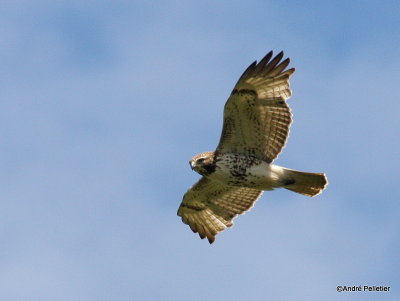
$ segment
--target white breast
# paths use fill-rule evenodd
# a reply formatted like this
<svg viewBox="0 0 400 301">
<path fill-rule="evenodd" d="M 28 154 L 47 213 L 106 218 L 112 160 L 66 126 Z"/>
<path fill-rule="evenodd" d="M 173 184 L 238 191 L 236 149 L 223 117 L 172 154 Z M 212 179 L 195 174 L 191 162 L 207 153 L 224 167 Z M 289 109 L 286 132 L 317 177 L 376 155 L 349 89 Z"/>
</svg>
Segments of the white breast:
<svg viewBox="0 0 400 301">
<path fill-rule="evenodd" d="M 234 154 L 225 154 L 217 163 L 217 167 L 214 173 L 209 176 L 210 179 L 216 180 L 225 184 L 230 185 L 253 188 L 258 188 L 264 190 L 269 190 L 279 186 L 278 181 L 282 173 L 282 168 L 268 163 L 264 161 Z"/>
</svg>

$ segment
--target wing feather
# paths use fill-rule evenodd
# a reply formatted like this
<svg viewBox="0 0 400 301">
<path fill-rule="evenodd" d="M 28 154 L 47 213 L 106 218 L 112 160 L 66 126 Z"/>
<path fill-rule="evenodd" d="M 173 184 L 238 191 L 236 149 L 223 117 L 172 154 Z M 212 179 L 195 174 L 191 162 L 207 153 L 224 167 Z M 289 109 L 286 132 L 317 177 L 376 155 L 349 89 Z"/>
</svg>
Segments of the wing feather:
<svg viewBox="0 0 400 301">
<path fill-rule="evenodd" d="M 289 57 L 281 62 L 284 54 L 281 52 L 270 61 L 272 57 L 272 50 L 257 64 L 256 62 L 250 65 L 242 75 L 236 85 L 224 108 L 224 123 L 220 141 L 216 151 L 223 153 L 235 152 L 247 155 L 251 154 L 270 163 L 278 156 L 285 144 L 289 133 L 289 130 L 292 119 L 290 109 L 285 101 L 291 96 L 289 81 L 290 76 L 294 73 L 295 69 L 293 68 L 285 70 L 290 62 Z"/>
<path fill-rule="evenodd" d="M 257 66 L 256 67 L 254 70 L 255 73 L 257 73 L 261 71 L 264 65 L 265 66 L 267 64 L 272 57 L 273 53 L 273 51 L 271 51 L 265 55 L 264 58 L 262 58 L 258 64 L 256 63 Z"/>
<path fill-rule="evenodd" d="M 191 230 L 196 233 L 197 232 L 202 239 L 207 237 L 208 241 L 211 243 L 215 240 L 215 236 L 220 232 L 233 225 L 232 221 L 237 215 L 242 214 L 252 208 L 257 199 L 261 196 L 262 191 L 255 189 L 249 188 L 228 186 L 202 177 L 196 184 L 187 191 L 179 208 L 177 214 L 182 217 L 182 221 L 190 226 Z"/>
<path fill-rule="evenodd" d="M 261 70 L 260 75 L 265 76 L 267 75 L 273 70 L 283 57 L 284 54 L 282 50 L 272 61 L 267 64 L 261 66 Z"/>
</svg>

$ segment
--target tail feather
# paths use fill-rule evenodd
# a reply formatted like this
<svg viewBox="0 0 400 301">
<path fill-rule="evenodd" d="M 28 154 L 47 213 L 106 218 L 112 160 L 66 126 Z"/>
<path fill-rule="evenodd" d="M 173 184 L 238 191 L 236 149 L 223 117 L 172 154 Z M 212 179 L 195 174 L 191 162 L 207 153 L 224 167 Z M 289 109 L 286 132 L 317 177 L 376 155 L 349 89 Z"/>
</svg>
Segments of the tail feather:
<svg viewBox="0 0 400 301">
<path fill-rule="evenodd" d="M 314 173 L 302 172 L 288 169 L 284 168 L 284 183 L 283 187 L 294 192 L 309 196 L 315 196 L 321 193 L 323 189 L 327 186 L 328 183 L 326 175 L 323 173 Z"/>
</svg>

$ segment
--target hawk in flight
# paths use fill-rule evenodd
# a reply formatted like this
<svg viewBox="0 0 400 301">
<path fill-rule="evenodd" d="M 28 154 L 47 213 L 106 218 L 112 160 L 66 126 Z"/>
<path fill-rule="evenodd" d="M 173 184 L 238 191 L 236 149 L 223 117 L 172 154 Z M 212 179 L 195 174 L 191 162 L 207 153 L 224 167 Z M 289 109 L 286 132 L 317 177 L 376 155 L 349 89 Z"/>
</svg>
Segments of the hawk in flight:
<svg viewBox="0 0 400 301">
<path fill-rule="evenodd" d="M 224 107 L 223 128 L 219 143 L 215 151 L 204 152 L 193 157 L 189 162 L 193 170 L 202 175 L 201 179 L 186 192 L 177 213 L 185 224 L 189 225 L 193 232 L 197 232 L 202 239 L 207 237 L 209 243 L 213 243 L 217 234 L 227 228 L 233 225 L 232 221 L 236 216 L 249 210 L 265 190 L 272 190 L 280 187 L 308 196 L 315 196 L 322 192 L 327 184 L 327 179 L 324 173 L 309 173 L 289 169 L 272 164 L 284 146 L 287 139 L 291 122 L 291 113 L 286 101 L 291 95 L 289 79 L 294 72 L 294 68 L 285 70 L 290 62 L 289 57 L 282 61 L 283 51 L 273 58 L 272 50 L 259 62 L 254 62 L 247 68 L 239 79 Z"/>
</svg>

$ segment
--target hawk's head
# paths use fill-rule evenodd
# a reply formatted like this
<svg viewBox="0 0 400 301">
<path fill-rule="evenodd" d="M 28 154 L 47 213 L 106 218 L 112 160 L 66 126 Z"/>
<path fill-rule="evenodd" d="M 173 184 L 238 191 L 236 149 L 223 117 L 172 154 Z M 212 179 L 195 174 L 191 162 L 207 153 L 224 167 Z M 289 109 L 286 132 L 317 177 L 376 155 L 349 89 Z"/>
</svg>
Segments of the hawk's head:
<svg viewBox="0 0 400 301">
<path fill-rule="evenodd" d="M 207 176 L 214 172 L 216 167 L 215 162 L 215 153 L 210 151 L 211 152 L 206 152 L 199 154 L 195 156 L 189 161 L 191 168 L 200 174 L 204 176 Z"/>
</svg>

